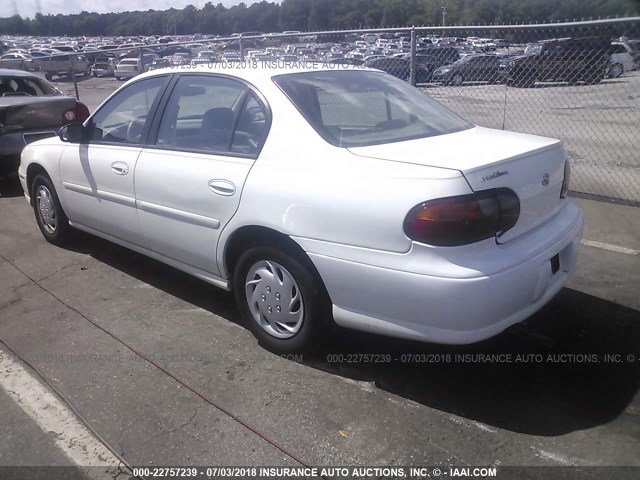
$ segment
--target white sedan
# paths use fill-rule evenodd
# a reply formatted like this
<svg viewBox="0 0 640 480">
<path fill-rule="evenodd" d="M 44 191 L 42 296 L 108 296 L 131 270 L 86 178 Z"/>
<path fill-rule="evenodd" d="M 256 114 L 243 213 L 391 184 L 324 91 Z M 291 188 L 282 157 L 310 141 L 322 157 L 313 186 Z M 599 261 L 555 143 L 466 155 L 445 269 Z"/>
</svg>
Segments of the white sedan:
<svg viewBox="0 0 640 480">
<path fill-rule="evenodd" d="M 66 126 L 57 137 L 33 143 L 24 149 L 18 176 L 44 238 L 59 245 L 77 228 L 109 240 L 173 266 L 224 289 L 234 290 L 239 308 L 262 345 L 278 352 L 305 351 L 318 345 L 336 325 L 392 336 L 438 343 L 463 344 L 484 340 L 523 320 L 547 303 L 564 285 L 573 271 L 583 226 L 582 212 L 566 196 L 569 183 L 569 163 L 559 140 L 473 126 L 414 87 L 380 71 L 335 66 L 313 69 L 210 69 L 204 66 L 188 70 L 156 70 L 139 76 L 119 89 L 83 124 Z"/>
</svg>

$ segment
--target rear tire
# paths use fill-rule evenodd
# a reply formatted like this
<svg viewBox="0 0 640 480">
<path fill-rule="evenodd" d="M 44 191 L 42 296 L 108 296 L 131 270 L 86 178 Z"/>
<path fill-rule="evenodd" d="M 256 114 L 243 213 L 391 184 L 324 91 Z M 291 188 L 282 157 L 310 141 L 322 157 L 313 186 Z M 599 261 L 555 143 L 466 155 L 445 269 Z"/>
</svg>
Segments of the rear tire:
<svg viewBox="0 0 640 480">
<path fill-rule="evenodd" d="M 236 302 L 252 333 L 266 349 L 280 354 L 303 353 L 314 350 L 327 338 L 332 326 L 331 315 L 331 303 L 321 280 L 313 269 L 308 259 L 288 254 L 277 248 L 269 247 L 253 247 L 246 251 L 238 260 L 235 268 L 233 282 Z"/>
<path fill-rule="evenodd" d="M 624 72 L 624 68 L 622 64 L 620 64 L 616 63 L 611 66 L 608 76 L 611 78 L 617 78 L 621 76 Z"/>
<path fill-rule="evenodd" d="M 48 177 L 42 174 L 38 174 L 33 181 L 31 192 L 34 212 L 38 226 L 42 234 L 48 242 L 60 246 L 67 242 L 71 237 L 73 232 L 71 227 L 59 201 L 56 190 Z"/>
</svg>

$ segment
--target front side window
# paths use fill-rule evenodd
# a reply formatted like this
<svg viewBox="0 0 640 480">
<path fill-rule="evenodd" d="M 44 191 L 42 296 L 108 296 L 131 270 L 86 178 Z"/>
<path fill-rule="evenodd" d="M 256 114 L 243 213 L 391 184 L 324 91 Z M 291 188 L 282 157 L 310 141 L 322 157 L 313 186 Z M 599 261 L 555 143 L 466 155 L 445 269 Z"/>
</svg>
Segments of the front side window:
<svg viewBox="0 0 640 480">
<path fill-rule="evenodd" d="M 142 142 L 142 135 L 152 106 L 166 79 L 165 75 L 142 80 L 134 83 L 121 90 L 102 107 L 91 119 L 89 125 L 88 139 L 90 143 L 101 142 L 133 144 L 138 144 Z"/>
<path fill-rule="evenodd" d="M 314 129 L 328 142 L 339 147 L 356 147 L 403 141 L 446 134 L 468 129 L 473 126 L 419 90 L 398 79 L 380 72 L 346 71 L 319 71 L 276 76 L 272 79 L 279 86 Z"/>
<path fill-rule="evenodd" d="M 251 155 L 257 154 L 265 128 L 265 112 L 248 88 L 240 82 L 226 78 L 207 75 L 185 75 L 178 80 L 164 111 L 158 133 L 156 145 L 178 149 L 222 153 L 235 153 Z"/>
</svg>

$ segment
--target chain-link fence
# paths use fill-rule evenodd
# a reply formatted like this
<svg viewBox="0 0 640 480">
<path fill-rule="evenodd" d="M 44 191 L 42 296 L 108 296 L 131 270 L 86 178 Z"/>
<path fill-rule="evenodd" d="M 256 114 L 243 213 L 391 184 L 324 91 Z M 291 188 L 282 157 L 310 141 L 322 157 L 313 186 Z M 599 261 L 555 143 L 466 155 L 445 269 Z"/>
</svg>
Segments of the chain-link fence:
<svg viewBox="0 0 640 480">
<path fill-rule="evenodd" d="M 560 138 L 572 162 L 572 191 L 640 203 L 640 153 L 636 143 L 640 133 L 640 17 L 629 18 L 552 24 L 425 27 L 259 35 L 242 35 L 225 38 L 183 38 L 166 44 L 86 45 L 83 51 L 41 55 L 30 60 L 16 59 L 17 68 L 40 70 L 48 79 L 64 76 L 75 80 L 78 75 L 114 76 L 118 79 L 130 78 L 145 70 L 170 66 L 211 65 L 221 61 L 263 63 L 280 66 L 306 64 L 361 65 L 382 70 L 411 83 L 467 119 L 482 126 Z"/>
</svg>

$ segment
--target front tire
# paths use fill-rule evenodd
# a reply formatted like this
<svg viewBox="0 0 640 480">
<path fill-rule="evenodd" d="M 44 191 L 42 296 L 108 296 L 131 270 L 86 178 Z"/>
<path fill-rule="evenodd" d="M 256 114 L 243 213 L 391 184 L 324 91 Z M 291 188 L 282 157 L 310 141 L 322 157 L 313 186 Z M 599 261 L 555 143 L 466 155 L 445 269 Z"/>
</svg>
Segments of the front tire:
<svg viewBox="0 0 640 480">
<path fill-rule="evenodd" d="M 34 212 L 36 220 L 42 234 L 48 242 L 58 246 L 63 244 L 69 240 L 72 234 L 72 229 L 64 212 L 58 198 L 57 193 L 49 178 L 39 173 L 33 181 L 32 194 Z"/>
<path fill-rule="evenodd" d="M 234 273 L 234 286 L 236 302 L 251 331 L 262 346 L 273 352 L 283 354 L 308 352 L 316 348 L 326 339 L 331 328 L 331 303 L 321 281 L 308 260 L 296 255 L 285 254 L 282 250 L 271 247 L 254 247 L 245 252 L 238 260 Z"/>
</svg>

